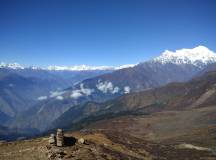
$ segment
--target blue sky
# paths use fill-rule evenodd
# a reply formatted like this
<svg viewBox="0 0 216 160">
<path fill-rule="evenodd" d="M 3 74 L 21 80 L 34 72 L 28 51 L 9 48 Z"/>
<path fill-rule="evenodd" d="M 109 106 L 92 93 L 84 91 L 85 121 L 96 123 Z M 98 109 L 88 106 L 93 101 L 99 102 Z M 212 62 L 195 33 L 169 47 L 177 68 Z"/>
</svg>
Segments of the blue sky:
<svg viewBox="0 0 216 160">
<path fill-rule="evenodd" d="M 216 51 L 216 1 L 212 0 L 0 0 L 0 61 L 9 62 L 16 62 L 27 65 L 45 66 L 52 65 L 74 65 L 78 64 L 97 65 L 111 65 L 118 66 L 118 65 L 135 63 L 149 59 L 156 56 L 165 49 L 174 50 L 184 48 L 192 48 L 199 45 L 203 45 L 215 51 Z"/>
</svg>

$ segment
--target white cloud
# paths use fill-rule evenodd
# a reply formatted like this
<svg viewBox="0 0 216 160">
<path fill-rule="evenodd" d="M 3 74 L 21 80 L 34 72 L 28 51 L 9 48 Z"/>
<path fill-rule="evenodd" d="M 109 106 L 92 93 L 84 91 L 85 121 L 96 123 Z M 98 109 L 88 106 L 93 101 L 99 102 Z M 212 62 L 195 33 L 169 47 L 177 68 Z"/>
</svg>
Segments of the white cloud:
<svg viewBox="0 0 216 160">
<path fill-rule="evenodd" d="M 47 99 L 47 96 L 41 96 L 37 98 L 37 99 L 41 101 Z"/>
<path fill-rule="evenodd" d="M 62 96 L 57 96 L 56 99 L 59 100 L 63 100 L 65 98 Z"/>
<path fill-rule="evenodd" d="M 126 94 L 130 93 L 130 89 L 131 90 L 129 86 L 125 86 L 124 89 L 124 93 Z"/>
<path fill-rule="evenodd" d="M 92 94 L 93 91 L 94 93 L 94 89 L 92 89 L 84 88 L 84 84 L 80 84 L 80 91 L 84 94 L 88 96 Z"/>
<path fill-rule="evenodd" d="M 65 93 L 65 91 L 52 91 L 51 90 L 50 95 L 51 98 L 59 96 Z"/>
<path fill-rule="evenodd" d="M 104 81 L 106 82 L 100 82 L 97 84 L 96 85 L 97 89 L 103 92 L 103 93 L 107 93 L 109 91 L 107 90 L 112 90 L 113 88 L 113 86 L 111 82 Z"/>
<path fill-rule="evenodd" d="M 103 92 L 104 93 L 108 93 L 109 92 L 114 94 L 115 93 L 119 92 L 119 87 L 114 87 L 112 83 L 113 82 L 104 81 L 106 82 L 100 82 L 99 80 L 98 84 L 96 84 L 97 89 Z"/>
<path fill-rule="evenodd" d="M 72 92 L 70 96 L 71 98 L 76 99 L 84 95 L 79 91 L 81 90 L 75 90 L 73 91 Z"/>
<path fill-rule="evenodd" d="M 94 89 L 92 89 L 84 88 L 84 84 L 81 83 L 80 85 L 80 89 L 74 90 L 72 92 L 70 96 L 72 98 L 76 99 L 82 96 L 87 96 L 91 95 L 94 91 Z"/>
<path fill-rule="evenodd" d="M 112 92 L 113 94 L 118 93 L 120 89 L 118 88 L 120 87 L 114 87 L 113 91 Z"/>
</svg>

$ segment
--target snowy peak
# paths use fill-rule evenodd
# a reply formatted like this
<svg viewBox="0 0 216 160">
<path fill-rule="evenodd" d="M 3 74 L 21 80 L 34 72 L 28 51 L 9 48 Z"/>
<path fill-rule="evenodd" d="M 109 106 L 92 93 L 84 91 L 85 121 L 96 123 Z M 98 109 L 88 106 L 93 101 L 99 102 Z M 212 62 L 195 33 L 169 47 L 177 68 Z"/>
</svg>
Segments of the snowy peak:
<svg viewBox="0 0 216 160">
<path fill-rule="evenodd" d="M 77 65 L 73 66 L 50 66 L 47 68 L 48 70 L 61 71 L 65 70 L 72 71 L 82 71 L 97 70 L 113 70 L 113 67 L 107 66 L 94 66 L 80 65 Z"/>
<path fill-rule="evenodd" d="M 199 46 L 192 49 L 186 49 L 176 50 L 175 52 L 167 50 L 162 53 L 161 56 L 154 58 L 153 61 L 159 62 L 163 64 L 169 63 L 178 64 L 191 64 L 199 66 L 200 65 L 205 65 L 207 64 L 216 62 L 216 53 L 215 53 L 204 46 Z"/>
<path fill-rule="evenodd" d="M 33 66 L 26 67 L 22 65 L 19 65 L 21 64 L 14 62 L 16 63 L 7 63 L 1 62 L 0 64 L 0 68 L 4 68 L 18 70 L 28 69 L 37 70 L 41 70 L 41 68 Z"/>
<path fill-rule="evenodd" d="M 127 65 L 122 65 L 118 67 L 114 67 L 115 70 L 123 69 L 126 68 L 130 68 L 136 66 L 138 64 L 125 64 Z"/>
<path fill-rule="evenodd" d="M 112 66 L 91 66 L 83 65 L 67 66 L 48 66 L 47 68 L 43 68 L 32 66 L 26 67 L 21 65 L 17 63 L 7 63 L 1 62 L 0 64 L 0 68 L 5 68 L 17 70 L 15 69 L 24 69 L 41 70 L 58 71 L 98 71 L 113 70 L 117 70 L 132 67 L 133 67 L 137 64 L 132 64 L 124 65 L 116 67 Z"/>
<path fill-rule="evenodd" d="M 174 51 L 165 50 L 160 56 L 155 58 L 149 61 L 152 62 L 158 62 L 162 64 L 172 63 L 177 65 L 184 64 L 191 64 L 195 65 L 199 67 L 202 67 L 208 64 L 216 62 L 216 53 L 215 53 L 204 46 L 199 46 L 192 49 L 182 49 Z M 29 67 L 25 67 L 17 63 L 8 63 L 8 64 L 1 62 L 0 64 L 0 68 L 19 69 L 28 69 L 39 70 L 60 71 L 95 71 L 116 70 L 133 67 L 137 65 L 138 64 L 130 64 L 114 67 L 116 66 L 91 66 L 85 65 L 65 66 L 49 66 L 45 68 L 33 67 L 35 66 Z"/>
<path fill-rule="evenodd" d="M 7 64 L 3 62 L 0 63 L 0 68 L 4 68 L 17 69 L 23 69 L 26 68 L 21 65 L 17 63 L 11 63 Z"/>
<path fill-rule="evenodd" d="M 65 70 L 70 71 L 87 71 L 102 70 L 117 70 L 127 68 L 136 66 L 134 64 L 130 64 L 128 65 L 123 65 L 118 67 L 108 66 L 90 66 L 84 65 L 68 66 L 50 66 L 49 65 L 48 70 L 61 71 Z"/>
</svg>

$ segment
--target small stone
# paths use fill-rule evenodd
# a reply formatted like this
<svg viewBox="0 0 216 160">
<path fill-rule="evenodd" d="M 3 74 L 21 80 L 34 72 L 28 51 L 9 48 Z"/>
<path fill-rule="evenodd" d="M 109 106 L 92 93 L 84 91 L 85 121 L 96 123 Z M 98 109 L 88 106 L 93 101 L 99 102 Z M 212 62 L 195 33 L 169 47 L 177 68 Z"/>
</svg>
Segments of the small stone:
<svg viewBox="0 0 216 160">
<path fill-rule="evenodd" d="M 48 156 L 49 159 L 53 159 L 57 156 L 56 155 L 55 153 L 52 153 L 48 154 Z"/>
<path fill-rule="evenodd" d="M 49 138 L 49 144 L 55 145 L 56 141 L 55 139 L 55 135 L 53 134 L 51 134 Z"/>
<path fill-rule="evenodd" d="M 66 159 L 74 157 L 72 154 L 68 154 L 63 158 L 67 158 Z"/>
<path fill-rule="evenodd" d="M 46 145 L 47 150 L 50 150 L 51 148 L 51 146 L 50 145 Z"/>
<path fill-rule="evenodd" d="M 85 142 L 84 138 L 79 138 L 78 141 L 78 143 L 82 144 L 86 143 Z"/>
</svg>

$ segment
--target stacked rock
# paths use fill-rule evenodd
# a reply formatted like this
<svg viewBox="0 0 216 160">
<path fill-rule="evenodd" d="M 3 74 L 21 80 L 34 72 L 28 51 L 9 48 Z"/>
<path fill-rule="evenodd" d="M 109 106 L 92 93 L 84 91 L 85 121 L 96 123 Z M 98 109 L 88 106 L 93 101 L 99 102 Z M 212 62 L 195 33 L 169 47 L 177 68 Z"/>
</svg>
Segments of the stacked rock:
<svg viewBox="0 0 216 160">
<path fill-rule="evenodd" d="M 63 130 L 61 129 L 57 129 L 57 133 L 56 138 L 57 142 L 57 146 L 60 147 L 64 146 L 64 137 Z"/>
<path fill-rule="evenodd" d="M 55 138 L 55 134 L 51 134 L 49 138 L 49 144 L 54 145 L 55 145 L 56 141 Z"/>
</svg>

